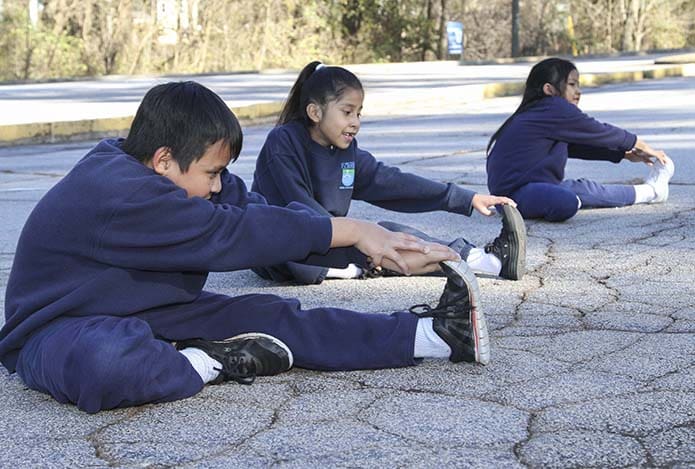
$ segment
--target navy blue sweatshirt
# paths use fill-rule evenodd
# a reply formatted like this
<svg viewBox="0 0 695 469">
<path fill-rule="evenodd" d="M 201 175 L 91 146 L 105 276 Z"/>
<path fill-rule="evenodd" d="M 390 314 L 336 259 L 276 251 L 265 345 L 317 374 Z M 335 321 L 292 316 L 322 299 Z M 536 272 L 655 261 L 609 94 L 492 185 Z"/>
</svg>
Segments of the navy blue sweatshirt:
<svg viewBox="0 0 695 469">
<path fill-rule="evenodd" d="M 369 153 L 358 148 L 356 139 L 345 150 L 323 147 L 311 139 L 308 129 L 299 120 L 271 129 L 257 160 L 252 190 L 261 193 L 270 204 L 282 206 L 294 201 L 307 205 L 326 215 L 346 216 L 352 199 L 362 200 L 386 209 L 403 212 L 424 212 L 440 210 L 469 215 L 472 211 L 472 199 L 475 193 L 450 183 L 445 184 L 407 173 L 379 162 Z"/>
<path fill-rule="evenodd" d="M 637 138 L 634 134 L 620 128 L 597 121 L 581 111 L 575 105 L 560 97 L 545 97 L 527 110 L 513 117 L 511 121 L 498 137 L 487 160 L 488 187 L 490 192 L 497 195 L 510 196 L 514 191 L 531 182 L 542 182 L 558 184 L 564 179 L 564 172 L 568 157 L 592 160 L 603 160 L 618 163 L 624 156 L 624 152 L 633 148 Z"/>
<path fill-rule="evenodd" d="M 228 271 L 304 259 L 311 253 L 324 253 L 329 249 L 332 234 L 330 219 L 298 204 L 293 209 L 268 206 L 261 195 L 248 193 L 243 181 L 224 170 L 222 177 L 223 190 L 209 201 L 198 197 L 188 198 L 185 191 L 122 151 L 117 140 L 106 140 L 101 142 L 40 200 L 30 215 L 21 233 L 8 283 L 5 301 L 6 324 L 0 331 L 0 360 L 9 371 L 14 371 L 19 350 L 32 332 L 57 317 L 103 315 L 126 316 L 152 308 L 194 300 L 201 292 L 209 271 Z"/>
</svg>

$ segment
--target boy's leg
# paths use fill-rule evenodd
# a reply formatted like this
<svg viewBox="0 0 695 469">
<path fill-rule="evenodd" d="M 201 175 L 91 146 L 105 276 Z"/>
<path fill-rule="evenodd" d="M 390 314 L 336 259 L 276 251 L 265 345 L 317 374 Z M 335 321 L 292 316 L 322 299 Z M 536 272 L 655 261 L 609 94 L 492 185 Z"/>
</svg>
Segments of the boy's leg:
<svg viewBox="0 0 695 469">
<path fill-rule="evenodd" d="M 514 191 L 515 192 L 509 196 L 517 203 L 517 207 L 524 219 L 542 219 L 553 222 L 560 222 L 568 219 L 575 215 L 580 206 L 580 201 L 576 194 L 569 189 L 560 185 L 548 183 L 530 183 Z"/>
<path fill-rule="evenodd" d="M 398 312 L 390 314 L 369 314 L 334 308 L 321 308 L 302 310 L 297 300 L 285 299 L 272 295 L 247 295 L 236 297 L 203 292 L 196 301 L 183 305 L 174 305 L 141 313 L 137 316 L 146 321 L 156 335 L 172 341 L 194 338 L 219 340 L 245 333 L 260 332 L 277 338 L 288 346 L 294 357 L 294 363 L 299 367 L 324 370 L 345 370 L 400 367 L 414 364 L 413 346 L 418 317 L 408 312 Z"/>
<path fill-rule="evenodd" d="M 143 320 L 133 317 L 94 316 L 90 317 L 67 317 L 56 319 L 32 335 L 22 349 L 18 357 L 17 372 L 29 388 L 50 394 L 61 403 L 72 402 L 86 412 L 93 413 L 100 410 L 181 399 L 196 394 L 203 386 L 203 382 L 188 360 L 169 343 L 155 338 L 148 324 Z"/>
<path fill-rule="evenodd" d="M 425 307 L 427 314 L 415 314 L 411 312 L 397 312 L 389 314 L 364 313 L 334 308 L 321 308 L 302 310 L 297 300 L 285 299 L 272 295 L 249 295 L 234 297 L 204 292 L 192 303 L 156 309 L 137 315 L 149 323 L 156 334 L 174 342 L 196 337 L 208 340 L 217 340 L 251 332 L 260 332 L 277 338 L 289 347 L 296 365 L 304 368 L 324 370 L 348 370 L 412 366 L 417 358 L 448 356 L 429 352 L 442 346 L 452 361 L 477 361 L 485 364 L 489 359 L 489 342 L 484 317 L 480 309 L 479 290 L 475 277 L 465 262 L 446 262 L 441 265 L 448 279 L 438 304 L 435 308 Z M 432 334 L 422 334 L 431 329 L 442 339 L 432 345 Z M 414 311 L 422 306 L 409 308 Z M 429 343 L 430 347 L 421 348 Z"/>
<path fill-rule="evenodd" d="M 575 180 L 566 180 L 561 183 L 561 186 L 573 192 L 581 201 L 582 207 L 593 208 L 600 208 L 619 207 L 631 205 L 635 202 L 635 188 L 631 185 L 606 185 L 582 178 Z"/>
</svg>

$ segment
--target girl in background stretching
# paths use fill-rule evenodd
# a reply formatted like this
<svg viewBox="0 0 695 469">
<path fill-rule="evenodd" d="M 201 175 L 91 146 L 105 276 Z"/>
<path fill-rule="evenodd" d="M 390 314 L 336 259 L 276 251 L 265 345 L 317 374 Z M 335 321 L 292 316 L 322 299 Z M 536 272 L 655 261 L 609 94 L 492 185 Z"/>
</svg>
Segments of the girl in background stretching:
<svg viewBox="0 0 695 469">
<path fill-rule="evenodd" d="M 635 135 L 623 129 L 597 121 L 584 113 L 577 107 L 581 95 L 578 71 L 572 62 L 558 58 L 548 58 L 533 67 L 527 79 L 522 101 L 518 108 L 492 136 L 488 145 L 487 171 L 488 175 L 488 187 L 491 192 L 513 198 L 525 219 L 537 218 L 557 222 L 569 219 L 582 207 L 619 207 L 639 203 L 655 203 L 667 201 L 669 191 L 668 184 L 674 172 L 674 164 L 664 152 L 655 150 Z M 606 185 L 584 179 L 563 179 L 568 157 L 591 160 L 644 162 L 652 168 L 643 185 Z"/>
<path fill-rule="evenodd" d="M 526 232 L 523 220 L 509 198 L 475 193 L 452 183 L 446 184 L 403 172 L 378 161 L 369 153 L 359 148 L 355 137 L 359 131 L 364 92 L 360 79 L 342 67 L 326 66 L 318 62 L 311 62 L 301 72 L 292 88 L 277 125 L 269 134 L 257 160 L 252 190 L 262 194 L 270 204 L 284 206 L 292 202 L 299 202 L 322 214 L 333 216 L 346 216 L 352 199 L 362 200 L 386 209 L 413 213 L 440 210 L 471 216 L 473 208 L 485 215 L 491 215 L 490 207 L 498 204 L 503 215 L 503 226 L 500 236 L 480 250 L 461 237 L 451 242 L 438 240 L 407 226 L 384 221 L 381 225 L 390 230 L 410 233 L 430 242 L 448 245 L 475 271 L 512 279 L 519 279 L 525 271 Z M 348 255 L 332 250 L 324 256 L 315 256 L 300 263 L 293 262 L 273 267 L 254 270 L 263 277 L 279 281 L 292 280 L 304 284 L 320 283 L 326 278 L 356 278 L 370 272 L 368 259 Z M 424 270 L 438 269 L 438 264 Z"/>
</svg>

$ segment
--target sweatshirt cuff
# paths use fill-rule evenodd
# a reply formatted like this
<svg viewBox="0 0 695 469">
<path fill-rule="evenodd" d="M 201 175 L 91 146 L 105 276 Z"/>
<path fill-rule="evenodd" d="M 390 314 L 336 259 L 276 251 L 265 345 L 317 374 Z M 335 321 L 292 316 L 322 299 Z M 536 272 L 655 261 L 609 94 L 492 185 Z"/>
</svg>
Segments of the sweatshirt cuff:
<svg viewBox="0 0 695 469">
<path fill-rule="evenodd" d="M 309 232 L 313 234 L 312 252 L 321 254 L 325 254 L 330 248 L 332 237 L 332 226 L 330 217 L 318 216 L 310 217 L 310 220 L 308 228 Z"/>
<path fill-rule="evenodd" d="M 448 200 L 449 202 L 447 210 L 451 212 L 470 216 L 473 210 L 472 201 L 473 198 L 476 194 L 476 192 L 463 188 L 450 182 L 450 192 Z"/>
<path fill-rule="evenodd" d="M 621 150 L 626 151 L 633 149 L 636 143 L 637 137 L 636 135 L 631 133 L 627 131 L 625 131 L 625 136 Z"/>
</svg>

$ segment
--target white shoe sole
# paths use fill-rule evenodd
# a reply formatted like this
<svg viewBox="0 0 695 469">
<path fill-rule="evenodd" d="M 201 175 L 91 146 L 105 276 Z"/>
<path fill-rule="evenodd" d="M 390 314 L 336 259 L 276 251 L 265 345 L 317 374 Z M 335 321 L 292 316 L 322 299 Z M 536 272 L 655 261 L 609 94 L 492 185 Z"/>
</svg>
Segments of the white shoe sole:
<svg viewBox="0 0 695 469">
<path fill-rule="evenodd" d="M 445 261 L 441 263 L 442 267 L 445 271 L 449 269 L 455 272 L 462 279 L 469 293 L 469 300 L 471 304 L 471 310 L 469 319 L 472 325 L 473 329 L 475 345 L 475 358 L 476 362 L 486 365 L 490 362 L 491 353 L 489 336 L 486 321 L 480 305 L 480 289 L 476 278 L 473 272 L 468 265 L 463 261 Z"/>
</svg>

